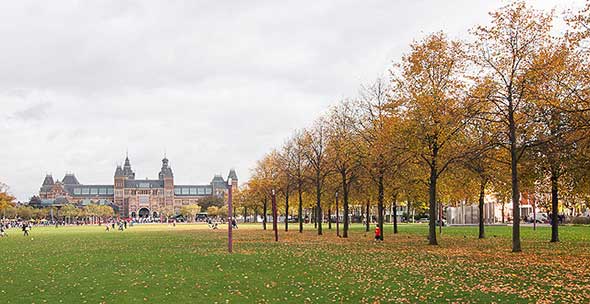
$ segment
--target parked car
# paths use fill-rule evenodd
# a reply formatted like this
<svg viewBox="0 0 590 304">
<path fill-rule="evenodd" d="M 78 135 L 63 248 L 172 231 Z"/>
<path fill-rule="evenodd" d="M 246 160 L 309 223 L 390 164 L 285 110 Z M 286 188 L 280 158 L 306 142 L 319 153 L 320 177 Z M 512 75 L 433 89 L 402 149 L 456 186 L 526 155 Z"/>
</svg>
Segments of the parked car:
<svg viewBox="0 0 590 304">
<path fill-rule="evenodd" d="M 532 223 L 535 221 L 538 223 L 547 223 L 549 222 L 549 218 L 547 213 L 537 213 L 534 215 L 531 214 L 527 219 L 527 222 Z"/>
</svg>

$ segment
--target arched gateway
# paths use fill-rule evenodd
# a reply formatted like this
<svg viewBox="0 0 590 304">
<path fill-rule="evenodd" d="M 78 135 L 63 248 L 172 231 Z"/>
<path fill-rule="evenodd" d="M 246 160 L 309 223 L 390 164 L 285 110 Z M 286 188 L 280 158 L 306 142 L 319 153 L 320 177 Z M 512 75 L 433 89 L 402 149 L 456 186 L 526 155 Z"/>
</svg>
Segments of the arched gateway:
<svg viewBox="0 0 590 304">
<path fill-rule="evenodd" d="M 141 208 L 140 210 L 139 208 L 138 214 L 140 218 L 148 218 L 150 215 L 150 211 L 146 208 Z"/>
</svg>

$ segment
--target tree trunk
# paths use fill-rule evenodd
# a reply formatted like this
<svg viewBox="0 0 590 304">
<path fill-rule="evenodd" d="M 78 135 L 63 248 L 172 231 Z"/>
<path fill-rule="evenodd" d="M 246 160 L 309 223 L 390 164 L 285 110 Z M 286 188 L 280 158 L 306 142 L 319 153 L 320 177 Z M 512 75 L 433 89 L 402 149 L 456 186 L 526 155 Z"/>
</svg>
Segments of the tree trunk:
<svg viewBox="0 0 590 304">
<path fill-rule="evenodd" d="M 365 215 L 366 221 L 366 232 L 369 232 L 370 230 L 370 215 L 369 213 L 370 203 L 369 199 L 367 199 L 366 206 L 366 211 Z"/>
<path fill-rule="evenodd" d="M 383 174 L 380 174 L 380 175 L 378 179 L 378 225 L 380 229 L 380 240 L 382 240 L 383 242 L 384 236 L 383 238 L 384 232 L 384 189 Z"/>
<path fill-rule="evenodd" d="M 321 177 L 317 176 L 316 187 L 316 204 L 317 202 L 316 209 L 316 213 L 317 217 L 316 221 L 317 223 L 318 235 L 322 235 L 323 234 L 322 227 L 322 220 L 323 220 L 321 204 L 321 186 L 319 178 Z"/>
<path fill-rule="evenodd" d="M 288 231 L 288 227 L 289 213 L 289 193 L 288 188 L 285 195 L 285 231 Z"/>
<path fill-rule="evenodd" d="M 244 207 L 243 212 L 244 223 L 246 223 L 247 215 L 247 209 L 248 208 Z"/>
<path fill-rule="evenodd" d="M 429 195 L 429 245 L 438 245 L 436 237 L 436 203 L 437 205 L 436 197 L 437 191 L 436 187 L 437 179 L 437 169 L 436 165 L 437 147 L 435 147 L 433 153 L 433 157 L 430 166 L 430 172 Z"/>
<path fill-rule="evenodd" d="M 336 228 L 337 236 L 340 237 L 340 232 L 339 223 L 340 225 L 339 216 L 339 207 L 338 192 L 336 192 L 336 202 L 335 206 L 336 212 L 335 210 L 336 218 L 335 216 L 336 222 Z"/>
<path fill-rule="evenodd" d="M 503 199 L 502 204 L 502 223 L 505 223 L 505 202 Z"/>
<path fill-rule="evenodd" d="M 301 183 L 298 188 L 299 203 L 298 208 L 298 212 L 299 228 L 299 232 L 302 233 L 303 231 L 303 218 L 302 199 L 302 188 Z"/>
<path fill-rule="evenodd" d="M 349 210 L 348 193 L 348 189 L 347 185 L 343 182 L 343 205 L 344 221 L 343 238 L 347 238 L 348 236 L 349 222 Z"/>
<path fill-rule="evenodd" d="M 265 196 L 263 203 L 263 230 L 265 230 L 268 228 L 266 227 L 267 221 L 267 199 Z"/>
<path fill-rule="evenodd" d="M 331 213 L 331 207 L 329 207 L 328 212 L 328 227 L 330 231 L 332 228 Z"/>
<path fill-rule="evenodd" d="M 397 192 L 393 197 L 393 224 L 394 234 L 397 234 L 398 232 L 397 214 Z"/>
<path fill-rule="evenodd" d="M 551 217 L 551 232 L 552 230 L 551 242 L 559 242 L 559 234 L 558 229 L 559 225 L 558 214 L 558 182 L 559 176 L 557 170 L 551 169 L 551 195 L 552 209 L 551 207 L 552 212 Z"/>
<path fill-rule="evenodd" d="M 481 239 L 485 238 L 484 223 L 484 204 L 485 192 L 486 180 L 485 178 L 481 178 L 480 184 L 479 203 L 479 239 Z"/>
<path fill-rule="evenodd" d="M 520 196 L 518 172 L 517 166 L 518 160 L 518 152 L 516 140 L 516 129 L 512 100 L 510 100 L 509 108 L 509 135 L 511 159 L 511 174 L 512 192 L 513 214 L 512 252 L 521 252 L 520 229 Z"/>
</svg>

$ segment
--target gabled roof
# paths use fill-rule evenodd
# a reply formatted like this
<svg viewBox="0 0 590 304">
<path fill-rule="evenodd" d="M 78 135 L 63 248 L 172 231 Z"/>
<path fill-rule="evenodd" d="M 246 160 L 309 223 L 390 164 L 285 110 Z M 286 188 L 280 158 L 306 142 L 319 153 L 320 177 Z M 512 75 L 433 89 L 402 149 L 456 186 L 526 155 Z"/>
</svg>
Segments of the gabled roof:
<svg viewBox="0 0 590 304">
<path fill-rule="evenodd" d="M 135 178 L 135 174 L 131 167 L 130 161 L 127 155 L 123 168 L 123 174 L 130 179 L 134 179 Z"/>
<path fill-rule="evenodd" d="M 50 186 L 54 184 L 54 180 L 52 176 L 53 175 L 47 174 L 43 182 L 42 186 Z"/>
<path fill-rule="evenodd" d="M 228 180 L 230 179 L 232 180 L 236 180 L 237 182 L 238 178 L 238 177 L 235 170 L 233 169 L 231 169 L 228 176 Z"/>
<path fill-rule="evenodd" d="M 125 176 L 121 167 L 122 166 L 117 166 L 114 177 L 123 177 Z"/>
<path fill-rule="evenodd" d="M 212 184 L 217 183 L 225 183 L 225 181 L 221 175 L 215 175 L 211 182 Z"/>
<path fill-rule="evenodd" d="M 78 185 L 80 184 L 78 180 L 77 179 L 74 174 L 66 174 L 63 179 L 62 182 L 64 185 Z"/>
</svg>

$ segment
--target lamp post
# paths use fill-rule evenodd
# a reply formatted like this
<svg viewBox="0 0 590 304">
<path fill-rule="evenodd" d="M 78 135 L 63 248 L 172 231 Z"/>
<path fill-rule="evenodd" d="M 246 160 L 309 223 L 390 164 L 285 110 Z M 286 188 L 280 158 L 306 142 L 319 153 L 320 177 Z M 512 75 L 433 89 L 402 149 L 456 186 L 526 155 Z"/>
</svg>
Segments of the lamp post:
<svg viewBox="0 0 590 304">
<path fill-rule="evenodd" d="M 336 224 L 337 236 L 340 237 L 339 226 L 339 205 L 338 192 L 337 190 L 335 194 L 336 212 Z"/>
<path fill-rule="evenodd" d="M 533 230 L 537 230 L 537 195 L 533 196 Z"/>
<path fill-rule="evenodd" d="M 231 179 L 232 178 L 228 179 L 228 252 L 231 253 L 233 252 L 232 227 L 233 214 L 232 212 L 233 208 L 232 207 L 232 188 Z"/>
<path fill-rule="evenodd" d="M 277 215 L 276 196 L 274 188 L 271 193 L 272 203 L 273 224 L 273 228 L 275 236 L 275 241 L 278 242 L 278 236 L 277 219 Z"/>
</svg>

